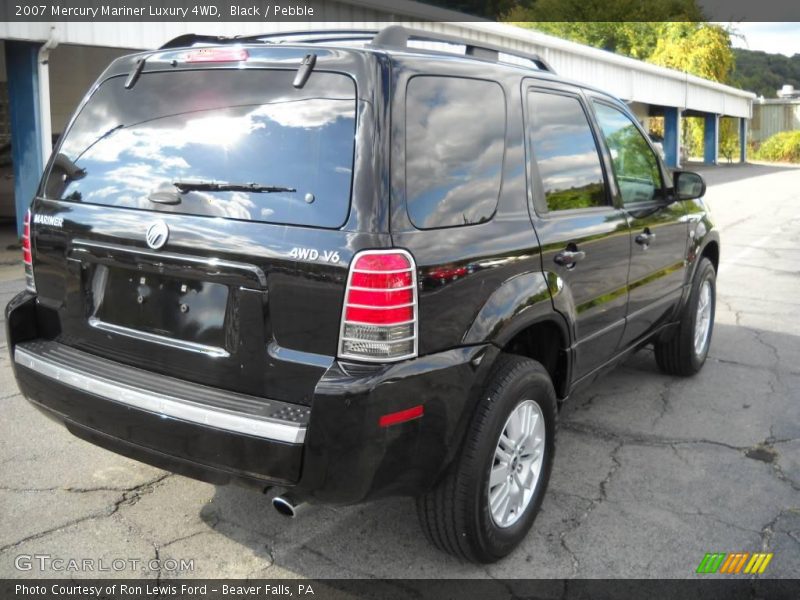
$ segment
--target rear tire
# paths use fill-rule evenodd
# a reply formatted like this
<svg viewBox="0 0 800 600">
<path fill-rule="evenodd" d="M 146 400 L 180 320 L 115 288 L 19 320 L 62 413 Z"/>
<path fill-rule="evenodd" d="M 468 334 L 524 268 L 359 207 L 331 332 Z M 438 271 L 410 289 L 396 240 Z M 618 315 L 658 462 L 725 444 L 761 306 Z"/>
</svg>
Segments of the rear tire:
<svg viewBox="0 0 800 600">
<path fill-rule="evenodd" d="M 713 265 L 709 259 L 703 257 L 697 267 L 688 301 L 682 311 L 678 329 L 669 340 L 655 342 L 654 347 L 657 365 L 662 372 L 672 375 L 689 376 L 698 372 L 702 367 L 707 357 L 713 331 L 716 297 L 716 273 Z"/>
<path fill-rule="evenodd" d="M 546 370 L 538 362 L 517 355 L 501 355 L 467 431 L 461 453 L 444 477 L 433 490 L 417 498 L 417 511 L 423 531 L 430 542 L 441 550 L 473 562 L 488 563 L 496 561 L 510 553 L 522 540 L 530 529 L 539 510 L 546 489 L 553 463 L 556 422 L 556 397 L 552 382 Z M 496 500 L 490 504 L 490 494 Z"/>
</svg>

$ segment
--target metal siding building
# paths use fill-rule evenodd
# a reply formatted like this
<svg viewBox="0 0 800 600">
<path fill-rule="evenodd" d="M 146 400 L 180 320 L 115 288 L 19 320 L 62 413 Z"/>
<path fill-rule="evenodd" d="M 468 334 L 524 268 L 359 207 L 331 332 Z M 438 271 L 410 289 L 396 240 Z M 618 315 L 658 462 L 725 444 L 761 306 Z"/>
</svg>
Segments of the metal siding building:
<svg viewBox="0 0 800 600">
<path fill-rule="evenodd" d="M 735 117 L 751 118 L 755 94 L 707 80 L 672 69 L 662 67 L 537 32 L 492 22 L 429 22 L 399 21 L 396 17 L 428 19 L 458 16 L 456 12 L 444 11 L 412 2 L 398 2 L 392 14 L 365 7 L 354 0 L 350 2 L 328 2 L 331 22 L 264 24 L 256 22 L 230 23 L 181 22 L 143 23 L 139 25 L 128 23 L 0 23 L 0 39 L 44 42 L 53 36 L 59 43 L 112 48 L 147 49 L 156 48 L 167 40 L 185 33 L 204 33 L 227 36 L 252 34 L 302 29 L 353 28 L 377 29 L 392 21 L 423 29 L 538 53 L 554 67 L 559 75 L 605 89 L 628 101 L 669 106 Z"/>
<path fill-rule="evenodd" d="M 29 181 L 38 178 L 51 149 L 50 132 L 60 133 L 84 92 L 112 59 L 127 52 L 156 48 L 172 38 L 188 33 L 234 36 L 304 29 L 380 29 L 390 22 L 539 54 L 563 77 L 604 89 L 629 102 L 640 120 L 652 115 L 663 115 L 665 120 L 665 151 L 668 165 L 679 166 L 681 117 L 685 110 L 695 116 L 704 116 L 707 124 L 706 162 L 716 163 L 718 120 L 721 116 L 740 118 L 740 138 L 745 138 L 746 120 L 751 119 L 754 94 L 697 77 L 526 29 L 485 21 L 462 21 L 465 15 L 406 0 L 396 0 L 388 10 L 368 0 L 322 0 L 322 21 L 306 22 L 35 22 L 22 23 L 0 22 L 0 39 L 5 40 L 5 52 L 0 52 L 0 75 L 5 79 L 5 61 L 10 52 L 37 66 L 29 73 L 16 69 L 9 82 L 9 104 L 23 103 L 25 89 L 38 89 L 36 106 L 18 106 L 16 113 L 36 112 L 17 122 L 36 123 L 38 144 L 36 149 L 13 147 L 15 158 L 39 154 L 40 160 L 26 160 L 26 164 L 15 165 L 17 216 L 21 224 L 21 213 L 34 192 Z"/>
<path fill-rule="evenodd" d="M 778 132 L 800 130 L 800 99 L 778 99 L 756 102 L 753 106 L 753 114 L 751 126 L 751 141 L 760 143 Z"/>
</svg>

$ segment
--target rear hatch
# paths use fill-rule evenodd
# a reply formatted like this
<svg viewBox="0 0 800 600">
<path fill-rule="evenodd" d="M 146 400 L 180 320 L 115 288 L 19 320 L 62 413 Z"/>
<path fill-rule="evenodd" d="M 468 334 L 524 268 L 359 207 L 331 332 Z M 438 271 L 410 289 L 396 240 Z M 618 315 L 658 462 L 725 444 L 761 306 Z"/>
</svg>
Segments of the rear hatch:
<svg viewBox="0 0 800 600">
<path fill-rule="evenodd" d="M 124 68 L 112 66 L 75 117 L 54 155 L 33 208 L 34 272 L 41 310 L 40 327 L 60 342 L 131 365 L 207 385 L 309 405 L 316 382 L 335 357 L 346 272 L 359 222 L 350 210 L 359 106 L 357 76 L 346 66 L 354 61 L 339 51 L 318 51 L 317 67 L 302 87 L 292 86 L 305 50 L 285 48 L 276 50 L 251 50 L 233 64 L 229 53 L 214 63 L 213 50 L 167 52 L 149 57 L 139 78 L 130 76 L 135 64 L 130 58 Z"/>
</svg>

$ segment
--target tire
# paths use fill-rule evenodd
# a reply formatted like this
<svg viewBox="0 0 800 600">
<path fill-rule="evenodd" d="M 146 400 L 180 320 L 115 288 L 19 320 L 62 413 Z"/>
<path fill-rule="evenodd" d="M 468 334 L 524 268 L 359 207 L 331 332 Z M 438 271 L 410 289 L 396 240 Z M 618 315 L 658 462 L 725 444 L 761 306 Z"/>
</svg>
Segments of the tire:
<svg viewBox="0 0 800 600">
<path fill-rule="evenodd" d="M 698 372 L 702 367 L 707 357 L 713 331 L 716 299 L 716 274 L 713 264 L 706 258 L 702 258 L 697 268 L 688 300 L 682 311 L 677 331 L 668 340 L 655 342 L 654 346 L 656 362 L 662 372 L 672 375 L 689 376 Z M 704 288 L 708 290 L 708 320 L 707 331 L 701 346 L 697 348 L 695 336 L 700 315 L 698 308 L 704 297 Z"/>
<path fill-rule="evenodd" d="M 509 554 L 521 541 L 530 529 L 539 510 L 551 472 L 554 455 L 557 405 L 555 391 L 549 375 L 542 365 L 530 359 L 504 353 L 498 359 L 481 400 L 469 425 L 460 454 L 434 489 L 417 498 L 417 510 L 422 529 L 430 542 L 441 550 L 472 562 L 492 563 Z M 509 523 L 498 524 L 489 503 L 490 470 L 496 469 L 495 474 L 501 479 L 509 473 L 508 463 L 499 463 L 495 457 L 501 434 L 511 431 L 506 428 L 513 413 L 516 419 L 513 424 L 528 423 L 527 430 L 536 432 L 517 446 L 529 445 L 511 465 L 516 465 L 517 478 L 507 486 L 513 486 L 527 475 L 531 485 L 524 508 L 515 512 L 498 509 L 498 515 L 507 513 Z M 544 439 L 537 448 L 544 453 L 538 460 L 538 478 L 534 474 L 537 463 L 534 438 L 538 439 L 542 429 Z M 496 499 L 502 496 L 502 485 L 495 480 L 493 490 Z M 527 422 L 524 415 L 531 415 Z"/>
</svg>

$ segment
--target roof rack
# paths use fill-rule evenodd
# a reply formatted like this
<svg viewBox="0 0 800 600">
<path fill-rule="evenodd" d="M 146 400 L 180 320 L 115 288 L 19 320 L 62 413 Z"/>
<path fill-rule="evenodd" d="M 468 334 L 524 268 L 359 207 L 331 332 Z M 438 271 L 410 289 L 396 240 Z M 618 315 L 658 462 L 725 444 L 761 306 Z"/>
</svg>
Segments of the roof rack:
<svg viewBox="0 0 800 600">
<path fill-rule="evenodd" d="M 340 41 L 359 40 L 370 42 L 380 31 L 372 29 L 336 29 L 334 30 L 306 30 L 268 33 L 246 36 L 236 36 L 232 37 L 191 34 L 184 34 L 167 42 L 158 49 L 162 50 L 199 45 L 216 45 L 246 43 L 261 43 L 277 44 L 287 41 L 306 43 L 327 43 Z"/>
<path fill-rule="evenodd" d="M 186 34 L 173 38 L 158 49 L 162 50 L 199 45 L 216 45 L 242 43 L 260 43 L 279 44 L 288 41 L 312 44 L 320 44 L 345 41 L 365 41 L 370 48 L 389 50 L 409 50 L 409 41 L 435 42 L 465 46 L 465 56 L 497 62 L 501 62 L 499 55 L 503 54 L 529 61 L 539 70 L 555 74 L 554 69 L 537 54 L 520 51 L 488 43 L 478 42 L 456 36 L 419 30 L 397 25 L 391 25 L 379 31 L 366 29 L 305 30 L 232 37 Z M 444 52 L 423 50 L 427 52 L 448 54 Z"/>
<path fill-rule="evenodd" d="M 396 25 L 392 25 L 381 30 L 370 43 L 370 47 L 397 50 L 407 50 L 409 41 L 413 40 L 445 43 L 465 46 L 465 55 L 495 62 L 500 62 L 500 53 L 512 56 L 532 62 L 538 70 L 549 72 L 555 74 L 554 69 L 544 60 L 538 54 L 515 50 L 488 43 L 478 42 L 452 35 L 429 32 Z"/>
</svg>

